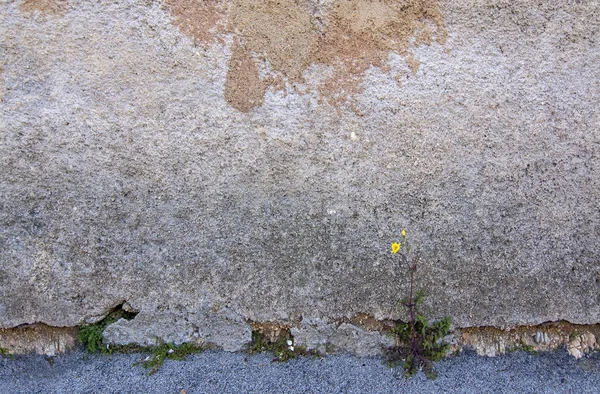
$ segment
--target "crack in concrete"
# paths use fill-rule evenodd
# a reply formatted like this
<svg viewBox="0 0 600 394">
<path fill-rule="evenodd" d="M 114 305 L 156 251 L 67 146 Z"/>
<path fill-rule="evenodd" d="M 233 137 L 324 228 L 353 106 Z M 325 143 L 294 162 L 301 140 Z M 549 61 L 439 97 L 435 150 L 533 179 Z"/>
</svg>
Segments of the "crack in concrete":
<svg viewBox="0 0 600 394">
<path fill-rule="evenodd" d="M 448 339 L 453 353 L 459 352 L 466 348 L 474 349 L 479 355 L 492 357 L 516 350 L 536 351 L 551 351 L 564 347 L 570 355 L 578 359 L 590 352 L 599 350 L 600 323 L 581 325 L 562 320 L 527 326 L 522 326 L 509 330 L 486 326 L 480 327 L 455 328 Z M 275 342 L 284 334 L 291 333 L 294 338 L 294 343 L 307 346 L 307 350 L 314 350 L 324 354 L 339 351 L 350 351 L 356 354 L 367 355 L 359 346 L 374 346 L 373 334 L 388 337 L 391 329 L 396 322 L 392 320 L 377 320 L 367 314 L 358 314 L 350 318 L 334 319 L 328 322 L 322 321 L 320 325 L 315 322 L 263 322 L 247 321 L 251 328 L 261 334 L 271 342 Z M 21 354 L 34 353 L 52 356 L 78 347 L 78 331 L 81 326 L 69 327 L 55 327 L 40 323 L 33 323 L 10 328 L 0 328 L 0 348 L 11 354 Z M 136 314 L 124 311 L 123 302 L 111 310 L 106 316 L 117 313 L 127 313 L 132 319 Z M 315 346 L 314 335 L 323 337 L 328 342 Z M 370 341 L 365 342 L 366 336 L 370 336 Z M 380 350 L 384 350 L 383 344 Z"/>
</svg>

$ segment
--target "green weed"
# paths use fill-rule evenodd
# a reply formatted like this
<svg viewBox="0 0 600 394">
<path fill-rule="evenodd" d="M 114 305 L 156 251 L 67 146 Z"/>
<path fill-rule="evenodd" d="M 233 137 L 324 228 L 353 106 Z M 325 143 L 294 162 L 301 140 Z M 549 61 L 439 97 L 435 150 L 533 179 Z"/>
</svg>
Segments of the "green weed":
<svg viewBox="0 0 600 394">
<path fill-rule="evenodd" d="M 133 365 L 140 365 L 150 370 L 149 374 L 151 375 L 157 372 L 166 359 L 177 360 L 184 360 L 187 356 L 201 352 L 204 348 L 201 346 L 191 343 L 185 343 L 178 345 L 163 343 L 153 347 L 144 347 L 136 345 L 109 346 L 104 339 L 103 334 L 106 327 L 122 318 L 129 320 L 136 316 L 135 314 L 127 312 L 118 307 L 117 309 L 110 313 L 102 320 L 96 323 L 86 325 L 79 329 L 78 337 L 85 349 L 86 356 L 90 353 L 100 353 L 109 354 L 115 352 L 123 353 L 146 352 L 148 351 L 152 353 L 143 360 Z"/>
<path fill-rule="evenodd" d="M 399 255 L 409 267 L 409 296 L 400 302 L 400 306 L 408 309 L 410 318 L 408 322 L 398 322 L 391 332 L 395 337 L 397 345 L 388 351 L 388 361 L 390 365 L 397 365 L 402 359 L 405 376 L 410 377 L 422 369 L 426 376 L 431 379 L 435 379 L 437 375 L 432 363 L 441 359 L 448 353 L 449 345 L 442 340 L 450 331 L 451 321 L 449 316 L 431 323 L 419 312 L 419 308 L 423 301 L 425 295 L 422 290 L 415 291 L 414 277 L 420 261 L 420 246 L 418 246 L 417 251 L 409 264 L 408 259 L 411 249 L 411 245 L 406 239 L 406 231 L 402 229 L 402 243 L 392 243 L 392 253 L 397 255 L 403 244 L 406 252 Z"/>
<path fill-rule="evenodd" d="M 100 353 L 109 354 L 114 350 L 105 342 L 102 334 L 106 327 L 122 318 L 128 319 L 129 320 L 136 316 L 134 313 L 126 312 L 120 308 L 110 313 L 103 319 L 99 322 L 83 326 L 79 329 L 78 338 L 84 347 L 86 356 L 90 353 Z"/>
</svg>

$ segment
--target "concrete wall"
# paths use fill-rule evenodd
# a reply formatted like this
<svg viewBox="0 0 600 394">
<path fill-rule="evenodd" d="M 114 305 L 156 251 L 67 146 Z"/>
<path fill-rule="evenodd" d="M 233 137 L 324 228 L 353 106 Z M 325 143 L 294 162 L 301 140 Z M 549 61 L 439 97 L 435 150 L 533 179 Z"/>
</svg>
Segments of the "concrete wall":
<svg viewBox="0 0 600 394">
<path fill-rule="evenodd" d="M 423 311 L 431 318 L 449 315 L 456 327 L 493 326 L 505 328 L 562 320 L 580 324 L 600 323 L 600 5 L 598 1 L 305 0 L 202 2 L 191 0 L 68 1 L 64 0 L 1 1 L 0 7 L 0 328 L 38 323 L 70 327 L 98 320 L 119 304 L 139 315 L 110 326 L 104 334 L 114 343 L 204 340 L 234 351 L 250 339 L 250 322 L 276 322 L 293 326 L 298 337 L 314 332 L 326 339 L 339 328 L 347 338 L 368 338 L 371 332 L 347 319 L 365 315 L 377 321 L 406 317 L 395 305 L 408 291 L 406 267 L 389 250 L 405 228 L 411 241 L 422 243 L 423 257 L 416 283 L 428 292 Z"/>
</svg>

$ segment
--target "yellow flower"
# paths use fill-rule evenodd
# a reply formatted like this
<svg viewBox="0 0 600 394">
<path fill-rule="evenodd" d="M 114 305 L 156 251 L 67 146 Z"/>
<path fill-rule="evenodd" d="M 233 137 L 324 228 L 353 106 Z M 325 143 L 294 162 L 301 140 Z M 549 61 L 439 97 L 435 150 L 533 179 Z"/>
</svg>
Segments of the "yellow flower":
<svg viewBox="0 0 600 394">
<path fill-rule="evenodd" d="M 394 242 L 396 243 L 392 243 L 391 247 L 393 255 L 394 254 L 396 254 L 400 249 L 402 244 Z"/>
<path fill-rule="evenodd" d="M 406 237 L 406 231 L 404 228 L 401 233 L 403 238 Z"/>
</svg>

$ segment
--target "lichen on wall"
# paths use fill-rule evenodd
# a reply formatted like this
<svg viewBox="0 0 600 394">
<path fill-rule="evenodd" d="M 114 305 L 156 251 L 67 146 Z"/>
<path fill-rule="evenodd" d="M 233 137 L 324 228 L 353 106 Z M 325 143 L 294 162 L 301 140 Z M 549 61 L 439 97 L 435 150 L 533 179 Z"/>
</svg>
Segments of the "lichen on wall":
<svg viewBox="0 0 600 394">
<path fill-rule="evenodd" d="M 408 67 L 413 73 L 417 72 L 419 63 L 411 49 L 422 44 L 430 45 L 434 40 L 443 45 L 447 34 L 444 25 L 444 18 L 436 0 L 357 0 L 334 2 L 327 6 L 323 13 L 315 12 L 310 3 L 291 0 L 271 1 L 236 0 L 229 3 L 219 2 L 198 2 L 187 0 L 169 0 L 170 10 L 174 17 L 174 22 L 183 32 L 203 44 L 209 44 L 213 38 L 229 34 L 235 36 L 227 79 L 225 98 L 233 107 L 245 112 L 262 103 L 258 96 L 263 96 L 267 85 L 277 89 L 281 76 L 297 94 L 316 93 L 320 102 L 326 102 L 337 107 L 352 103 L 353 96 L 362 91 L 361 83 L 366 72 L 371 66 L 389 72 L 387 60 L 390 53 L 394 52 L 404 57 Z M 327 74 L 321 81 L 305 81 L 303 74 L 312 65 L 324 66 Z M 258 65 L 262 61 L 268 63 L 269 75 L 262 78 L 260 83 L 256 82 Z M 303 89 L 294 89 L 300 82 L 308 85 Z M 244 59 L 245 74 L 241 70 L 240 59 Z"/>
</svg>

